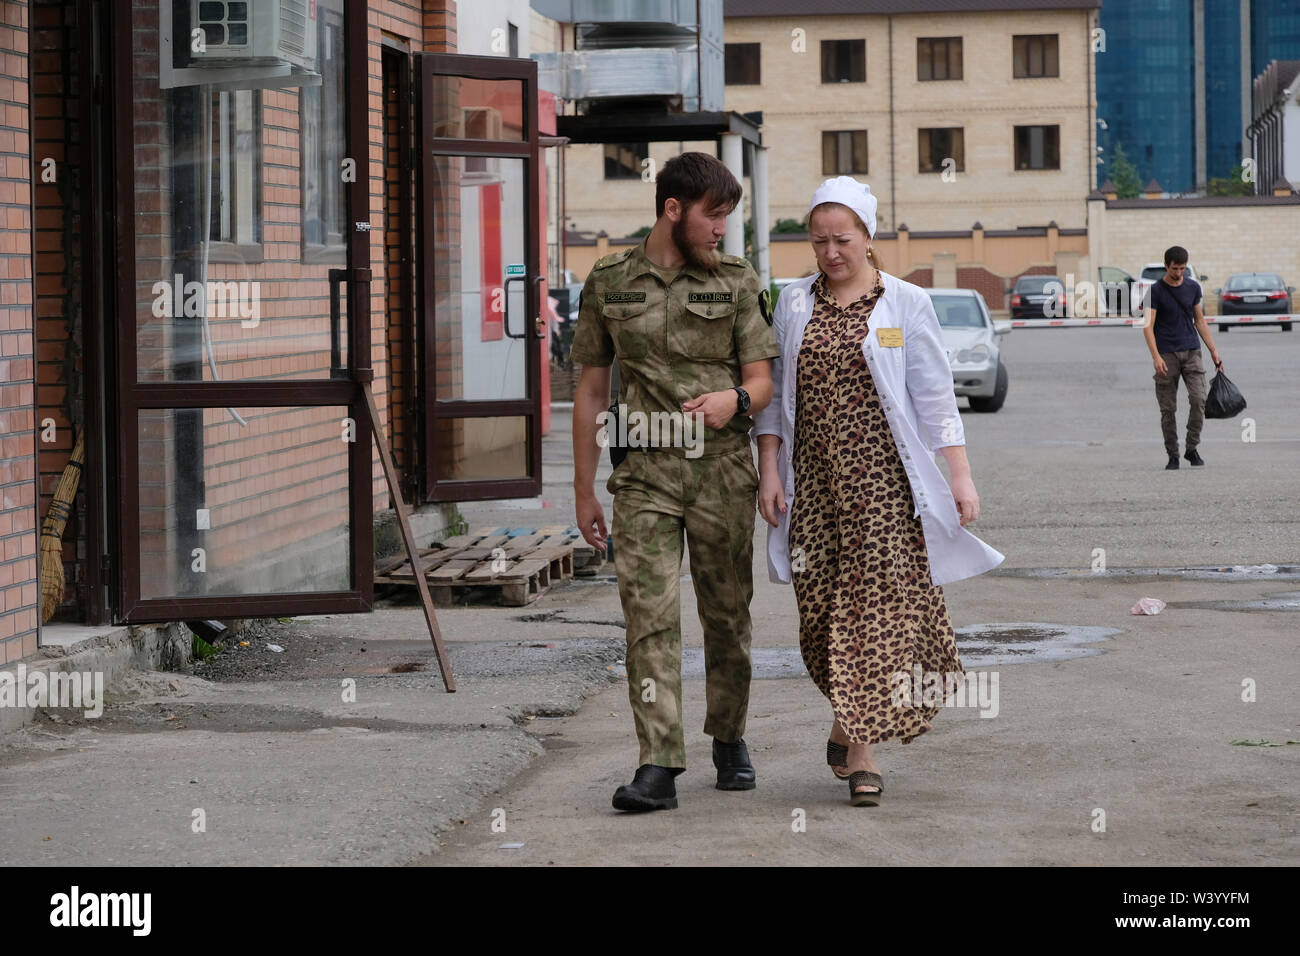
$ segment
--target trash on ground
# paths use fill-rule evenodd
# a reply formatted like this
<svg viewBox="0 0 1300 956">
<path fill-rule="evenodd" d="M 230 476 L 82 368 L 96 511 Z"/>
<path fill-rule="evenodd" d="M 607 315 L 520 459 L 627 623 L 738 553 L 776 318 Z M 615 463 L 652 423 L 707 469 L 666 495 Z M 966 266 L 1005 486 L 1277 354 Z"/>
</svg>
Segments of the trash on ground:
<svg viewBox="0 0 1300 956">
<path fill-rule="evenodd" d="M 1143 597 L 1131 608 L 1131 614 L 1136 615 L 1155 615 L 1160 613 L 1166 606 L 1165 602 L 1157 598 Z"/>
<path fill-rule="evenodd" d="M 1294 741 L 1289 739 L 1283 742 L 1272 742 L 1266 739 L 1242 739 L 1232 741 L 1230 745 L 1239 746 L 1270 747 L 1277 747 L 1300 744 L 1300 742 Z"/>
<path fill-rule="evenodd" d="M 281 646 L 276 644 L 267 644 L 266 649 L 276 653 L 282 653 L 285 649 Z"/>
</svg>

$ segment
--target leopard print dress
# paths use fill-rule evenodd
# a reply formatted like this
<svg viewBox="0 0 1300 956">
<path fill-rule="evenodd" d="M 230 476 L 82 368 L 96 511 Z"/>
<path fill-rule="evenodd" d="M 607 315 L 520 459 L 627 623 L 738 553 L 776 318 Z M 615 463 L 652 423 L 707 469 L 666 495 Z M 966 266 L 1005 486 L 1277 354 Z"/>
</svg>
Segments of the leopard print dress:
<svg viewBox="0 0 1300 956">
<path fill-rule="evenodd" d="M 793 461 L 797 491 L 792 507 L 788 546 L 802 568 L 791 576 L 800 614 L 800 647 L 806 667 L 852 742 L 873 744 L 896 737 L 908 744 L 927 729 L 940 707 L 924 707 L 914 694 L 899 707 L 898 674 L 908 675 L 907 688 L 914 688 L 914 664 L 924 672 L 963 673 L 942 589 L 933 585 L 921 522 L 916 516 L 910 485 L 862 351 L 872 311 L 884 289 L 878 275 L 875 288 L 842 310 L 824 283 L 824 274 L 813 284 L 814 311 L 804 332 L 797 363 L 797 398 Z"/>
</svg>

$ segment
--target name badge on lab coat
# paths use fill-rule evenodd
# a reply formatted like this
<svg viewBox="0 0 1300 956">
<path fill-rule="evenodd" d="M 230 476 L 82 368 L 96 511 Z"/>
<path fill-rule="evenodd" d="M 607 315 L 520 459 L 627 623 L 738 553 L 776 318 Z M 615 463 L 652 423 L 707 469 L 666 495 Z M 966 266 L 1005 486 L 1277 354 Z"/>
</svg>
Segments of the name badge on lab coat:
<svg viewBox="0 0 1300 956">
<path fill-rule="evenodd" d="M 895 348 L 903 346 L 903 337 L 901 329 L 897 328 L 889 328 L 883 327 L 877 329 L 878 344 L 882 347 L 887 348 Z"/>
</svg>

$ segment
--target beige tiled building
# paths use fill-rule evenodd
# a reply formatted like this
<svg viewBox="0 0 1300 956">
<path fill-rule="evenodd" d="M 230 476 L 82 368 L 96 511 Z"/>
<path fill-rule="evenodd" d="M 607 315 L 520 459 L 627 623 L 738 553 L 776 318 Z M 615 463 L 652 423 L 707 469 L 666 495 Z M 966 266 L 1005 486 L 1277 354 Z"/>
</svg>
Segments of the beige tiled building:
<svg viewBox="0 0 1300 956">
<path fill-rule="evenodd" d="M 989 231 L 1057 223 L 1063 230 L 1086 226 L 1086 197 L 1095 184 L 1095 82 L 1092 47 L 1099 0 L 765 0 L 725 0 L 725 37 L 728 49 L 727 110 L 762 113 L 764 143 L 769 150 L 771 219 L 803 219 L 812 190 L 827 176 L 843 172 L 869 182 L 879 198 L 878 230 L 889 233 L 903 222 L 912 230 L 968 230 L 977 220 Z M 567 218 L 576 228 L 625 235 L 653 221 L 653 183 L 607 177 L 605 147 L 584 145 L 569 149 Z M 713 144 L 650 144 L 649 156 L 657 164 L 684 148 L 714 150 Z"/>
</svg>

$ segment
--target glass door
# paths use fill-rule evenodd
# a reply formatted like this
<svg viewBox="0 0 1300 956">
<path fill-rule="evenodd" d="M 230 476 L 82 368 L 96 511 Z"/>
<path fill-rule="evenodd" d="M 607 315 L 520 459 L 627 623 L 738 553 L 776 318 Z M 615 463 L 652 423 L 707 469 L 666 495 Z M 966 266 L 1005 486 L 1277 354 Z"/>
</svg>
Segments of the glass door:
<svg viewBox="0 0 1300 956">
<path fill-rule="evenodd" d="M 112 7 L 115 132 L 118 430 L 120 523 L 119 618 L 130 622 L 368 610 L 373 596 L 372 520 L 376 505 L 372 444 L 361 381 L 370 379 L 366 3 L 326 0 L 222 2 L 134 0 Z"/>
<path fill-rule="evenodd" d="M 541 346 L 547 331 L 540 319 L 540 284 L 545 274 L 537 222 L 540 198 L 536 65 L 532 60 L 422 53 L 418 58 L 420 289 L 419 327 L 423 374 L 425 498 L 436 502 L 534 496 L 541 491 Z"/>
</svg>

